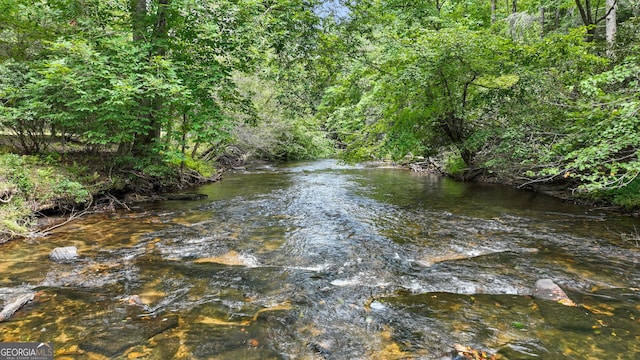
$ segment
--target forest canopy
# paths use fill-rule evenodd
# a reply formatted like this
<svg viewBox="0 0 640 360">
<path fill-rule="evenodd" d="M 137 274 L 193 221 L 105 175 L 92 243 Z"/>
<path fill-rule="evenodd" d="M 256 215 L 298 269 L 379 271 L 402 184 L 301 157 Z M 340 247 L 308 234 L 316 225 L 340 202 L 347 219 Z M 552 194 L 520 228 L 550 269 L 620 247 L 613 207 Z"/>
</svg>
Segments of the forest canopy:
<svg viewBox="0 0 640 360">
<path fill-rule="evenodd" d="M 162 0 L 4 0 L 0 6 L 0 128 L 4 151 L 43 156 L 64 152 L 78 151 L 109 156 L 111 168 L 128 166 L 143 173 L 163 175 L 159 167 L 198 167 L 197 163 L 232 157 L 284 160 L 337 156 L 352 161 L 379 159 L 437 159 L 449 175 L 466 178 L 482 173 L 522 187 L 561 182 L 574 191 L 635 209 L 640 203 L 639 118 L 640 38 L 639 3 L 629 0 L 506 1 L 446 0 L 222 0 L 218 1 Z"/>
</svg>

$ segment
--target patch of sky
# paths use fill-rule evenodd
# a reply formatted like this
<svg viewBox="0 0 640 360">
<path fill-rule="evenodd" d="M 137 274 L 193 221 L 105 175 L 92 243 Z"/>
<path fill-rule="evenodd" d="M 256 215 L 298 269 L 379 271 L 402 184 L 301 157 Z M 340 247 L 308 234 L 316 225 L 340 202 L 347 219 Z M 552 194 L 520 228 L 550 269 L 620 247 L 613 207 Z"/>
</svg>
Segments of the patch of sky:
<svg viewBox="0 0 640 360">
<path fill-rule="evenodd" d="M 350 10 L 345 4 L 345 0 L 325 0 L 320 2 L 320 3 L 314 10 L 317 15 L 323 18 L 332 17 L 336 20 L 345 19 L 349 14 Z"/>
</svg>

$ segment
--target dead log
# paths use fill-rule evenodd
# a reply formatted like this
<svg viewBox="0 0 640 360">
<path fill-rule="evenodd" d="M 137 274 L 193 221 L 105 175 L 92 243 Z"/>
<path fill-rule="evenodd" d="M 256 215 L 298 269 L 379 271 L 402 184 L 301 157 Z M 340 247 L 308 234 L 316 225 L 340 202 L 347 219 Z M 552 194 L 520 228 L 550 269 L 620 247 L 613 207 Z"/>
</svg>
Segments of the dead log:
<svg viewBox="0 0 640 360">
<path fill-rule="evenodd" d="M 28 302 L 34 299 L 34 293 L 24 294 L 19 296 L 18 298 L 4 306 L 3 310 L 0 313 L 0 322 L 8 320 L 12 315 Z"/>
</svg>

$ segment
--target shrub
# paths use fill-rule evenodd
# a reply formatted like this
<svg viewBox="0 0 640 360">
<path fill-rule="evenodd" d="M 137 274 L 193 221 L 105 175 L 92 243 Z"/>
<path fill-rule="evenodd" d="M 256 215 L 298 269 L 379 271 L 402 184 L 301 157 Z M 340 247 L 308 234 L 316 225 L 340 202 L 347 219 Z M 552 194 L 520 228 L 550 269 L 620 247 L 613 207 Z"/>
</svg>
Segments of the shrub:
<svg viewBox="0 0 640 360">
<path fill-rule="evenodd" d="M 92 197 L 90 191 L 83 185 L 69 177 L 62 168 L 55 167 L 34 156 L 21 156 L 14 154 L 0 154 L 0 220 L 0 240 L 27 234 L 29 226 L 32 222 L 32 214 L 36 211 L 46 208 L 73 206 L 89 203 Z"/>
<path fill-rule="evenodd" d="M 467 165 L 460 155 L 456 153 L 451 153 L 446 159 L 444 168 L 447 174 L 455 178 L 462 178 L 467 168 Z"/>
</svg>

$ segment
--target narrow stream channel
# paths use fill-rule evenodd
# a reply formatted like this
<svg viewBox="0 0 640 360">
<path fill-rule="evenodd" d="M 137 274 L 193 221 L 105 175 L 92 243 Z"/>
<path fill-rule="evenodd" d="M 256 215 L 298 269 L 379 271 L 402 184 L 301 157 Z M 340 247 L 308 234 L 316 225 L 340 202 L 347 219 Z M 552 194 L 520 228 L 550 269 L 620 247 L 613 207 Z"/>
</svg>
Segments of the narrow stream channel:
<svg viewBox="0 0 640 360">
<path fill-rule="evenodd" d="M 496 354 L 498 359 L 640 359 L 640 223 L 637 219 L 588 209 L 542 195 L 493 185 L 460 183 L 433 175 L 422 175 L 403 170 L 345 166 L 329 159 L 227 174 L 222 181 L 195 190 L 209 197 L 199 201 L 144 204 L 131 211 L 89 216 L 57 229 L 47 237 L 3 244 L 0 265 L 0 299 L 7 302 L 23 291 L 36 291 L 35 299 L 0 325 L 0 340 L 53 342 L 57 359 L 447 359 L 455 343 Z M 577 306 L 531 297 L 532 289 L 538 279 L 550 279 L 560 286 Z M 80 257 L 70 262 L 54 262 L 48 257 L 53 248 L 76 245 Z"/>
</svg>

